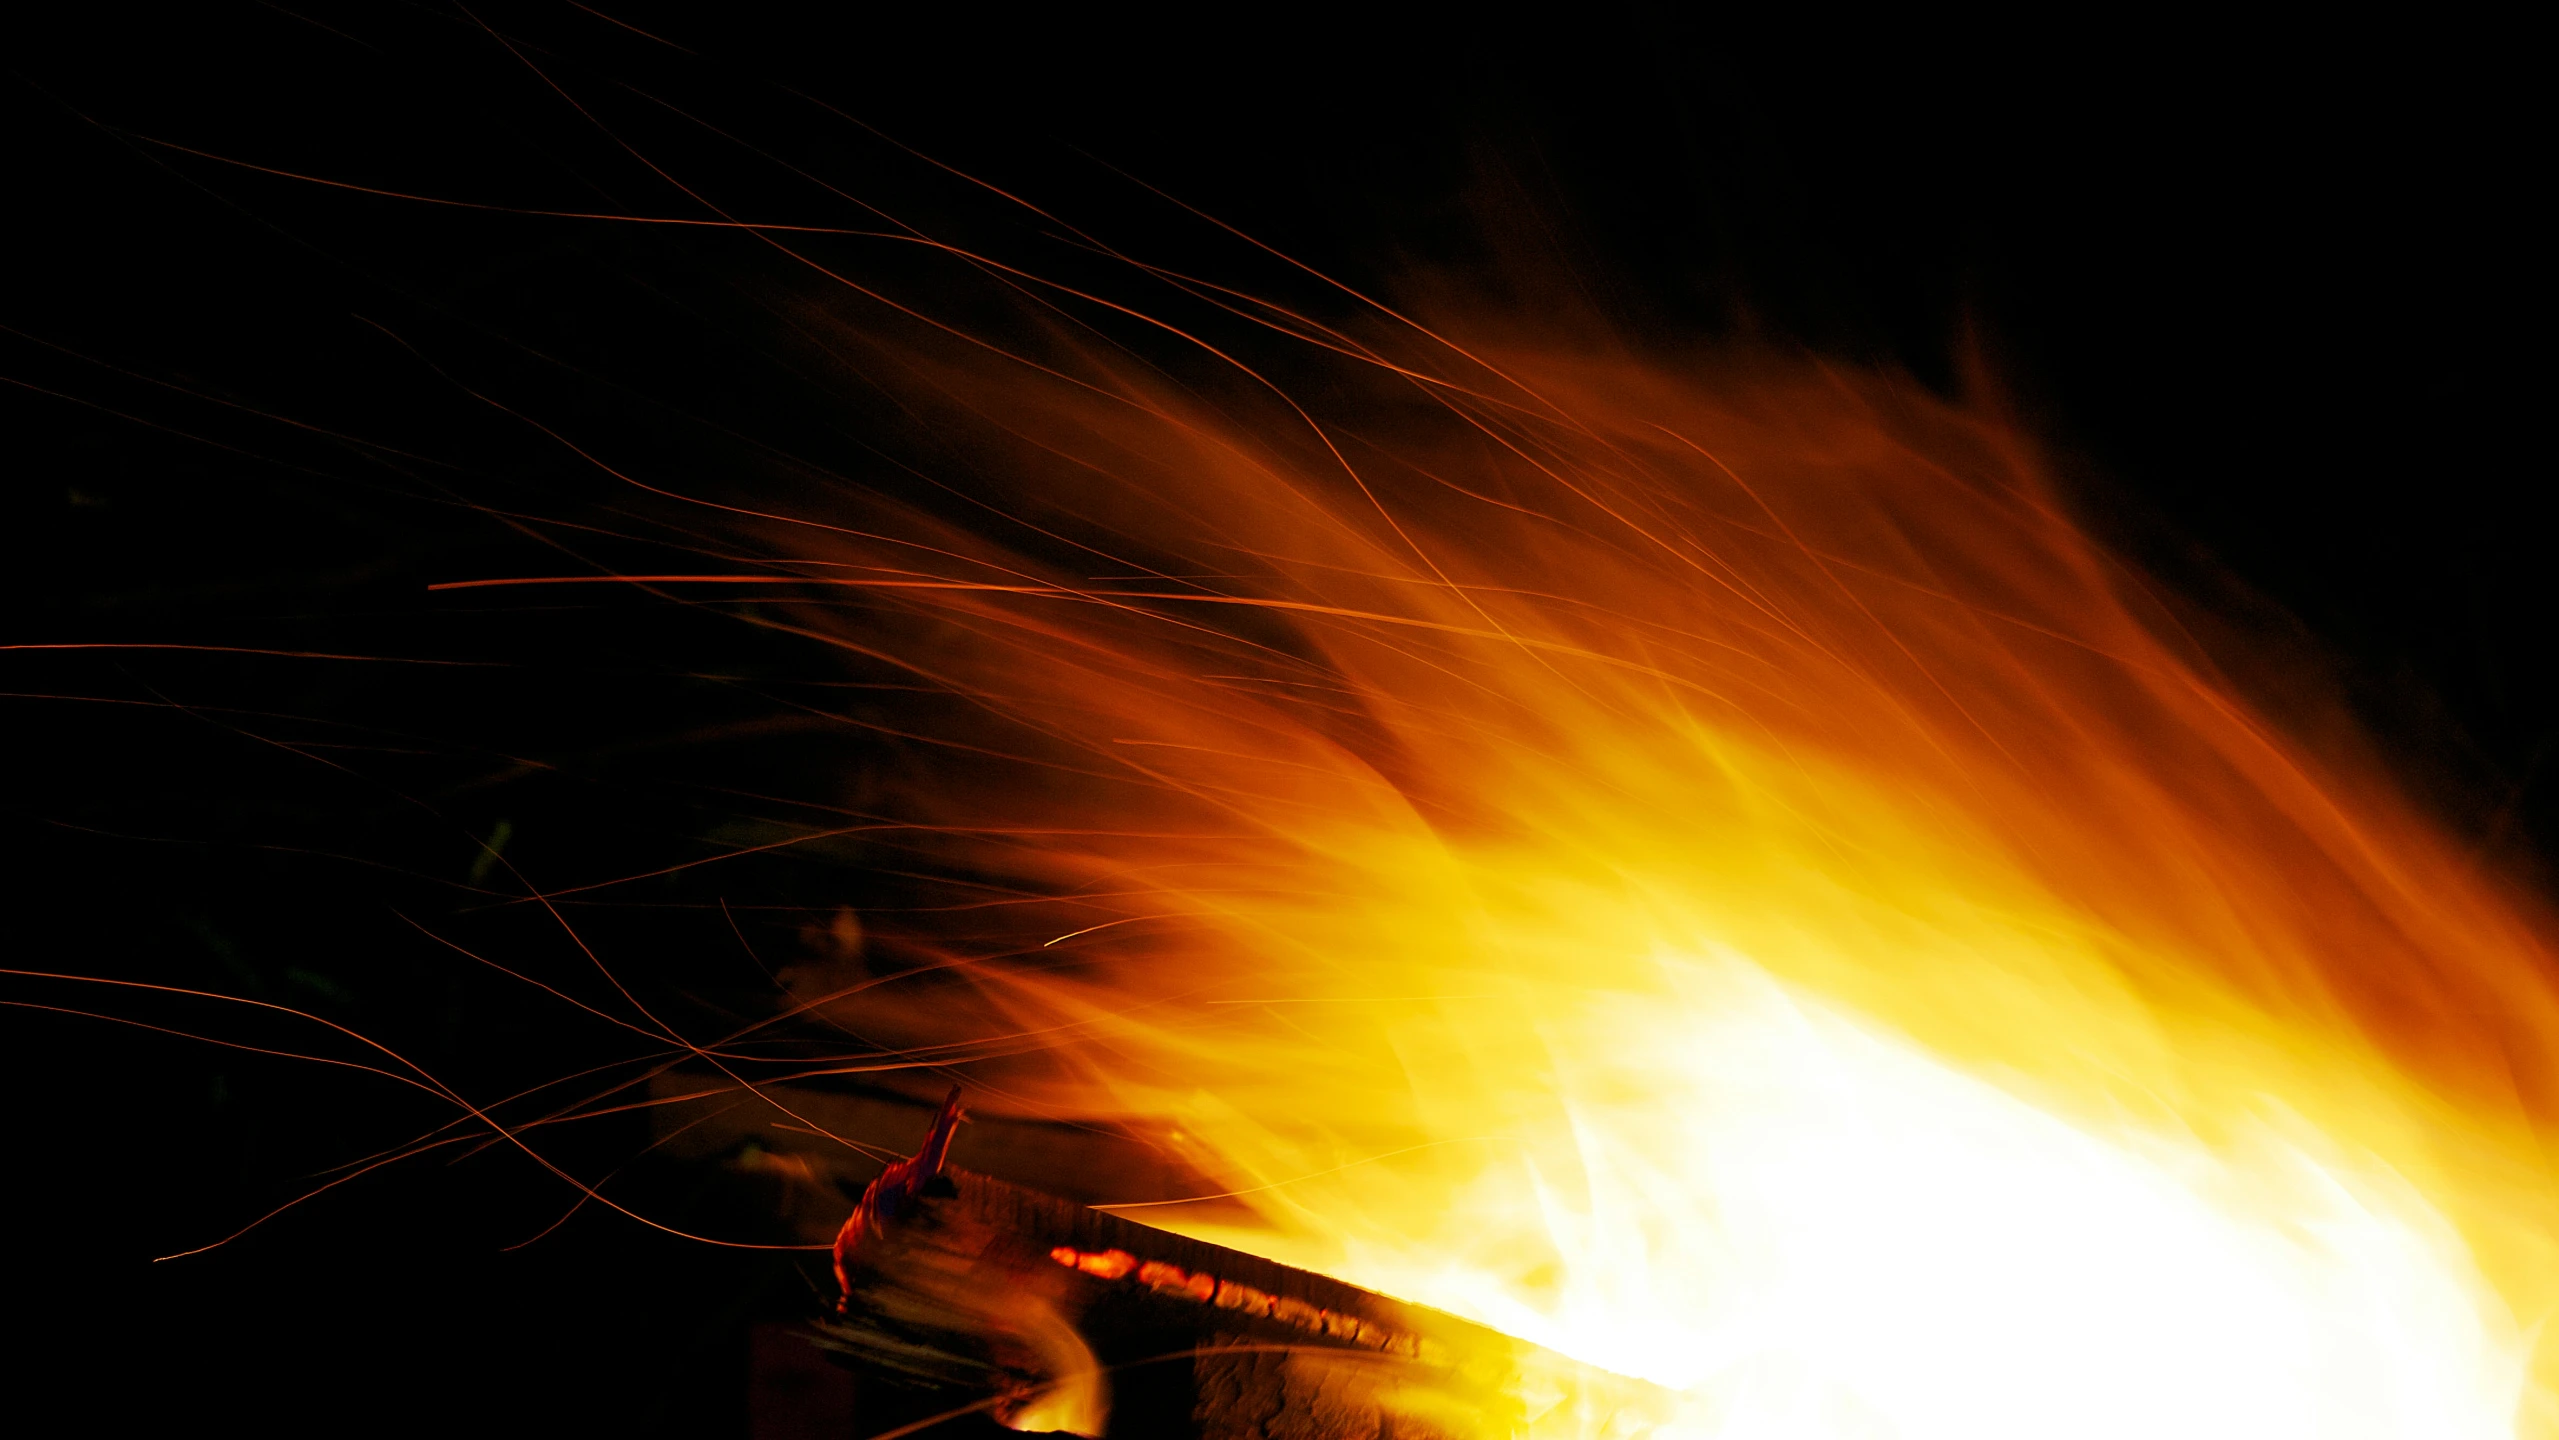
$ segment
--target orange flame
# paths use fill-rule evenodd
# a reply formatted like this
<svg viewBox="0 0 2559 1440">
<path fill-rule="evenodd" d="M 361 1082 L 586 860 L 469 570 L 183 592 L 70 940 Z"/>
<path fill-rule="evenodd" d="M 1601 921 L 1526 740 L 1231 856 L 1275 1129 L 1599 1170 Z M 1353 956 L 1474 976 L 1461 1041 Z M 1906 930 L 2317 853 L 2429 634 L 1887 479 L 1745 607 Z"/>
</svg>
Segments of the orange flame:
<svg viewBox="0 0 2559 1440">
<path fill-rule="evenodd" d="M 2539 1143 L 2553 1112 L 2551 958 L 2540 908 L 2466 856 L 2308 704 L 2280 726 L 2162 601 L 2073 525 L 2032 448 L 2000 423 L 1872 377 L 1788 361 L 1652 363 L 1570 347 L 1368 349 L 1326 373 L 1201 390 L 1063 348 L 1034 369 L 900 348 L 905 403 L 1005 497 L 999 521 L 834 498 L 752 532 L 818 596 L 781 621 L 952 699 L 908 774 L 866 780 L 850 808 L 914 823 L 913 847 L 974 877 L 970 905 L 1014 955 L 871 990 L 845 1015 L 907 1052 L 973 1060 L 991 1099 L 1154 1125 L 1236 1193 L 1139 1217 L 1429 1303 L 1685 1393 L 1700 1436 L 2486 1436 L 2559 1433 L 2533 1336 L 2559 1298 L 2559 1198 Z"/>
</svg>

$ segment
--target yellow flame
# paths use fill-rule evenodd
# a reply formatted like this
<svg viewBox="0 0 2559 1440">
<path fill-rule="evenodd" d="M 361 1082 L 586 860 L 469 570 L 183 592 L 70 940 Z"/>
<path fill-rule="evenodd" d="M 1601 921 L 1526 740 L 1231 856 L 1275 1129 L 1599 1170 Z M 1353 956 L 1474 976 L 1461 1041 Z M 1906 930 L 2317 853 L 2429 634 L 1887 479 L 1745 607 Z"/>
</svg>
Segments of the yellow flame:
<svg viewBox="0 0 2559 1440">
<path fill-rule="evenodd" d="M 1085 386 L 916 356 L 917 399 L 973 433 L 1026 534 L 1072 537 L 1106 559 L 1040 562 L 909 512 L 860 516 L 873 539 L 779 531 L 779 548 L 878 597 L 859 615 L 813 606 L 803 625 L 969 699 L 965 764 L 915 781 L 931 849 L 1028 898 L 1055 973 L 994 968 L 863 997 L 861 1024 L 918 1047 L 985 1037 L 984 1074 L 1067 1112 L 1160 1125 L 1239 1192 L 1225 1207 L 1131 1213 L 1470 1316 L 1576 1357 L 1686 1391 L 1685 1434 L 1726 1436 L 2495 1436 L 2556 1433 L 2532 1339 L 2559 1296 L 2559 1196 L 2542 1153 L 2558 1018 L 2540 912 L 2435 829 L 2305 700 L 2281 729 L 2228 677 L 2171 612 L 2069 522 L 2029 448 L 1998 424 L 1865 378 L 1799 365 L 1668 366 L 1519 349 L 1490 361 L 1429 349 L 1430 384 L 1354 394 L 1325 416 L 1202 399 L 1084 360 Z"/>
</svg>

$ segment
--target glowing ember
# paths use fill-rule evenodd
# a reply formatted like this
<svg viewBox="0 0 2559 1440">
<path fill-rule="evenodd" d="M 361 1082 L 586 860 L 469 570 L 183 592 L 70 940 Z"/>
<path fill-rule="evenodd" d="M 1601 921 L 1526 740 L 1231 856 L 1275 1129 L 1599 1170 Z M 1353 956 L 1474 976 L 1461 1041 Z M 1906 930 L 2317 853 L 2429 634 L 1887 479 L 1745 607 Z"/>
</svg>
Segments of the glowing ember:
<svg viewBox="0 0 2559 1440">
<path fill-rule="evenodd" d="M 1180 1296 L 1198 1303 L 1279 1321 L 1305 1331 L 1409 1356 L 1428 1356 L 1432 1348 L 1419 1337 L 1399 1335 L 1364 1320 L 1208 1274 L 1189 1272 L 1169 1263 L 1138 1260 L 1128 1253 L 1117 1249 L 1089 1252 L 1062 1246 L 1051 1251 L 1051 1259 L 1062 1265 L 1108 1281 L 1133 1276 L 1136 1283 L 1160 1295 Z"/>
</svg>

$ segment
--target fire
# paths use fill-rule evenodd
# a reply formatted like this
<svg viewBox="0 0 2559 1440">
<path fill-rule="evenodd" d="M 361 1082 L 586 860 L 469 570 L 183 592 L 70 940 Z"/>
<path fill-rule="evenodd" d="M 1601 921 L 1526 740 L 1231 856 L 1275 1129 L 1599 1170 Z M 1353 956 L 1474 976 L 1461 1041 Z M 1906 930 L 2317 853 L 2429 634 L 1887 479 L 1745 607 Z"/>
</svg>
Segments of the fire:
<svg viewBox="0 0 2559 1440">
<path fill-rule="evenodd" d="M 907 771 L 846 801 L 858 821 L 898 824 L 980 928 L 838 1012 L 892 1051 L 973 1062 L 989 1103 L 1124 1121 L 1175 1144 L 1233 1194 L 1127 1214 L 1481 1320 L 1571 1356 L 1680 1389 L 1696 1436 L 2496 1436 L 2559 1433 L 2535 1336 L 2559 1298 L 2559 1194 L 2543 1156 L 2556 1009 L 2546 916 L 2401 796 L 2329 713 L 2234 663 L 2072 523 L 2033 448 L 2003 424 L 1871 377 L 1769 358 L 1669 363 L 1556 344 L 1464 349 L 1409 330 L 1346 341 L 1321 378 L 1183 387 L 1062 343 L 1039 370 L 872 330 L 841 341 L 896 352 L 906 404 L 1000 516 L 832 496 L 749 526 L 761 577 L 805 587 L 783 624 L 836 646 L 866 673 L 948 699 Z"/>
</svg>

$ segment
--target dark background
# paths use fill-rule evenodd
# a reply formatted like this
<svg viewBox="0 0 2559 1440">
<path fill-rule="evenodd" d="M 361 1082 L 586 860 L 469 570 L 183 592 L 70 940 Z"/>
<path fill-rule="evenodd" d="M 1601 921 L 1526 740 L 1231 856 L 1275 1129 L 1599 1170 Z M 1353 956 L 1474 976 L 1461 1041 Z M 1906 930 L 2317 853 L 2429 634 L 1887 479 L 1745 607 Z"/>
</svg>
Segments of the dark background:
<svg viewBox="0 0 2559 1440">
<path fill-rule="evenodd" d="M 1027 245 L 1042 231 L 864 131 L 862 121 L 1155 259 L 1258 279 L 1272 272 L 1125 177 L 1136 176 L 1356 285 L 1388 287 L 1419 267 L 1546 287 L 1514 302 L 1588 313 L 1660 346 L 1743 338 L 1884 365 L 1952 394 L 1991 377 L 2063 456 L 2092 524 L 2178 586 L 2341 688 L 2419 793 L 2488 856 L 2539 883 L 2559 830 L 2546 764 L 2559 719 L 2547 638 L 2559 587 L 2548 552 L 2546 156 L 2519 35 L 2457 26 L 2305 29 L 2148 17 L 2035 29 L 1807 15 L 1782 32 L 1709 10 L 1619 6 L 1529 18 L 1374 7 L 1023 19 L 878 8 L 205 4 L 6 21 L 11 268 L 0 292 L 2 643 L 189 644 L 473 661 L 445 668 L 155 650 L 7 653 L 8 966 L 179 984 L 307 1009 L 382 1037 L 470 1094 L 493 1095 L 613 1049 L 611 1028 L 467 964 L 400 917 L 452 927 L 590 999 L 602 994 L 538 921 L 480 906 L 482 841 L 507 821 L 507 860 L 559 883 L 688 855 L 730 817 L 711 789 L 789 773 L 802 738 L 769 718 L 807 664 L 737 626 L 595 598 L 428 602 L 427 581 L 559 563 L 537 516 L 607 516 L 610 487 L 475 392 L 716 472 L 783 452 L 852 472 L 869 463 L 860 429 L 769 335 L 782 259 L 738 233 L 532 217 L 331 189 L 207 158 L 502 208 L 876 224 L 788 166 L 935 225 Z M 744 1325 L 809 1303 L 792 1261 L 677 1241 L 592 1209 L 521 1251 L 567 1204 L 557 1185 L 505 1153 L 409 1163 L 336 1190 L 215 1253 L 167 1263 L 443 1113 L 385 1081 L 23 1008 L 6 1014 L 9 1386 L 84 1433 L 188 1416 L 325 1432 L 443 1428 L 743 1435 Z M 582 920 L 651 984 L 711 1013 L 759 986 L 841 878 L 788 866 L 739 881 L 735 933 L 690 910 L 600 909 Z M 358 1051 L 281 1019 L 27 979 L 0 994 L 284 1048 Z M 754 1216 L 680 1173 L 641 1170 L 633 1198 L 717 1234 L 753 1238 Z M 646 1143 L 635 1121 L 564 1129 L 555 1154 L 594 1175 Z"/>
</svg>

